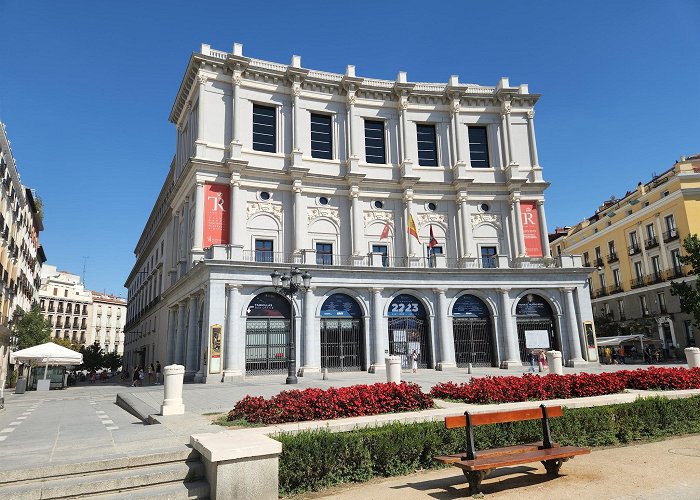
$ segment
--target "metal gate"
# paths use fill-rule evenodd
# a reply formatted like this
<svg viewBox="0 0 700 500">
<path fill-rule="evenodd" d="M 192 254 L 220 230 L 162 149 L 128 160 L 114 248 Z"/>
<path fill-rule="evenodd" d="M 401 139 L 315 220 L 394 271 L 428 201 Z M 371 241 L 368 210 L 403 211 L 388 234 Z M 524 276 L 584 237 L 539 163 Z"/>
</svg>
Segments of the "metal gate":
<svg viewBox="0 0 700 500">
<path fill-rule="evenodd" d="M 425 326 L 425 320 L 414 317 L 396 317 L 388 319 L 389 343 L 389 348 L 390 354 L 402 356 L 402 368 L 410 368 L 411 364 L 411 355 L 414 349 L 419 353 L 418 360 L 418 368 L 428 368 L 432 363 L 430 357 L 430 353 L 427 330 Z"/>
<path fill-rule="evenodd" d="M 246 375 L 255 375 L 280 374 L 287 372 L 287 359 L 290 331 L 290 321 L 286 319 L 254 319 L 246 319 Z"/>
<path fill-rule="evenodd" d="M 364 347 L 361 320 L 346 318 L 342 319 L 321 319 L 321 367 L 326 368 L 330 371 L 362 371 L 364 358 Z"/>
<path fill-rule="evenodd" d="M 456 363 L 458 367 L 466 367 L 470 363 L 474 366 L 492 366 L 492 351 L 490 319 L 465 318 L 465 319 L 453 319 L 453 330 L 455 349 Z"/>
<path fill-rule="evenodd" d="M 555 332 L 553 321 L 551 318 L 528 319 L 522 318 L 517 318 L 517 326 L 519 345 L 521 360 L 524 363 L 529 363 L 529 352 L 526 345 L 525 331 L 532 330 L 547 330 L 549 334 L 550 349 L 561 350 Z"/>
</svg>

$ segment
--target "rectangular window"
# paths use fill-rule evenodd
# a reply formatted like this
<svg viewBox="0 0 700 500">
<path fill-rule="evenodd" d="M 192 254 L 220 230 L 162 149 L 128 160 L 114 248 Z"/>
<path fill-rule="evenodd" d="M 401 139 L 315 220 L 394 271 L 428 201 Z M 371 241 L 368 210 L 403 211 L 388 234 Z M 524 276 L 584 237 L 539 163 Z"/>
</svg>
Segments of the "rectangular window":
<svg viewBox="0 0 700 500">
<path fill-rule="evenodd" d="M 657 300 L 659 308 L 659 313 L 663 314 L 667 312 L 665 297 L 665 293 L 658 293 L 657 296 Z"/>
<path fill-rule="evenodd" d="M 642 266 L 641 262 L 635 262 L 634 265 L 635 273 L 637 280 L 641 280 L 643 276 L 642 267 Z"/>
<path fill-rule="evenodd" d="M 468 129 L 469 138 L 470 160 L 471 166 L 475 168 L 490 168 L 488 149 L 487 134 L 487 128 L 482 126 L 469 126 Z"/>
<path fill-rule="evenodd" d="M 276 109 L 272 107 L 253 104 L 253 149 L 257 151 L 272 152 L 276 152 Z"/>
<path fill-rule="evenodd" d="M 646 227 L 647 236 L 649 240 L 651 240 L 655 239 L 655 234 L 654 225 L 652 224 L 648 224 Z"/>
<path fill-rule="evenodd" d="M 417 124 L 417 137 L 419 166 L 437 166 L 437 149 L 435 125 L 423 124 Z"/>
<path fill-rule="evenodd" d="M 599 276 L 599 278 L 602 292 L 603 291 L 605 291 L 607 285 L 606 284 L 606 275 L 603 273 L 602 272 Z"/>
<path fill-rule="evenodd" d="M 614 271 L 613 269 L 614 284 L 616 288 L 619 288 L 621 283 L 620 274 L 620 273 L 619 269 L 615 269 Z"/>
<path fill-rule="evenodd" d="M 433 264 L 432 258 L 431 260 L 430 258 L 433 255 L 442 255 L 443 253 L 443 247 L 438 245 L 437 245 L 430 248 L 426 246 L 426 252 L 429 258 L 428 263 L 431 268 Z"/>
<path fill-rule="evenodd" d="M 332 131 L 331 127 L 332 121 L 332 116 L 319 114 L 311 114 L 311 155 L 313 158 L 326 159 L 332 159 Z"/>
<path fill-rule="evenodd" d="M 671 232 L 672 231 L 676 229 L 674 217 L 673 215 L 669 215 L 664 218 L 667 231 Z"/>
<path fill-rule="evenodd" d="M 646 296 L 642 295 L 639 297 L 640 299 L 641 316 L 646 316 L 650 315 L 648 310 Z"/>
<path fill-rule="evenodd" d="M 615 242 L 613 241 L 609 241 L 608 243 L 609 251 L 610 255 L 614 255 L 616 253 L 615 248 Z"/>
<path fill-rule="evenodd" d="M 263 240 L 255 239 L 255 262 L 273 262 L 273 240 Z"/>
<path fill-rule="evenodd" d="M 654 256 L 651 260 L 652 264 L 652 267 L 655 278 L 659 277 L 661 272 L 660 265 L 660 260 L 658 256 Z"/>
<path fill-rule="evenodd" d="M 584 252 L 583 255 L 584 263 L 584 267 L 590 267 L 590 263 L 589 256 L 588 252 Z"/>
<path fill-rule="evenodd" d="M 604 306 L 604 310 L 605 316 L 611 316 L 611 314 L 610 307 L 608 303 L 605 303 Z"/>
<path fill-rule="evenodd" d="M 481 262 L 482 268 L 496 268 L 496 247 L 490 246 L 481 246 Z"/>
<path fill-rule="evenodd" d="M 367 163 L 380 164 L 385 164 L 386 162 L 385 142 L 384 121 L 375 121 L 365 120 L 365 158 Z"/>
<path fill-rule="evenodd" d="M 316 243 L 316 263 L 320 265 L 333 265 L 333 255 L 332 244 L 328 243 Z"/>
<path fill-rule="evenodd" d="M 372 245 L 372 253 L 377 253 L 382 255 L 382 265 L 387 268 L 389 264 L 388 259 L 388 247 L 385 245 Z"/>
<path fill-rule="evenodd" d="M 618 312 L 621 321 L 625 319 L 624 305 L 624 301 L 622 300 L 618 300 L 617 302 Z"/>
<path fill-rule="evenodd" d="M 693 345 L 695 344 L 694 339 L 694 335 L 693 331 L 692 322 L 691 320 L 685 320 L 684 322 L 684 326 L 686 337 L 688 341 L 688 345 Z"/>
<path fill-rule="evenodd" d="M 673 267 L 674 277 L 680 277 L 682 274 L 682 270 L 680 260 L 680 252 L 677 248 L 671 251 L 671 264 Z"/>
</svg>

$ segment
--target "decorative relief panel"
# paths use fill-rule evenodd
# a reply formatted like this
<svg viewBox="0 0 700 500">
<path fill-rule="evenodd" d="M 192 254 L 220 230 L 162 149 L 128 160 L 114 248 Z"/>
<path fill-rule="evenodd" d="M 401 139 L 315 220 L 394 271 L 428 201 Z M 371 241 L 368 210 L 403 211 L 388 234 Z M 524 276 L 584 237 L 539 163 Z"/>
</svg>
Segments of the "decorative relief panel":
<svg viewBox="0 0 700 500">
<path fill-rule="evenodd" d="M 281 223 L 282 221 L 282 204 L 277 204 L 258 202 L 247 202 L 246 213 L 248 221 L 255 215 L 259 213 L 266 213 L 271 215 Z"/>
<path fill-rule="evenodd" d="M 363 219 L 365 227 L 367 227 L 371 223 L 375 221 L 381 221 L 385 222 L 387 221 L 393 224 L 394 218 L 392 212 L 388 211 L 364 211 Z"/>
<path fill-rule="evenodd" d="M 471 214 L 471 223 L 473 228 L 483 223 L 489 223 L 495 226 L 500 230 L 502 226 L 500 214 L 482 213 L 477 213 L 475 214 Z"/>
<path fill-rule="evenodd" d="M 309 208 L 307 214 L 309 223 L 316 219 L 321 218 L 328 218 L 332 220 L 340 227 L 340 219 L 338 209 L 334 208 L 326 207 L 312 207 L 314 208 Z"/>
<path fill-rule="evenodd" d="M 447 229 L 447 218 L 446 214 L 442 213 L 428 212 L 422 212 L 417 214 L 417 221 L 420 226 L 432 223 L 438 223 Z"/>
</svg>

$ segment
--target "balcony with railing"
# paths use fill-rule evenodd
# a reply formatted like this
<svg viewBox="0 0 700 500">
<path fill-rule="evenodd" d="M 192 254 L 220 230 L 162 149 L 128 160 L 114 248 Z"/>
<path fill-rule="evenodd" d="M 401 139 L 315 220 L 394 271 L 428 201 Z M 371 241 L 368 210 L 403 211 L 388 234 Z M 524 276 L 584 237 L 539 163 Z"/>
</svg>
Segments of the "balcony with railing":
<svg viewBox="0 0 700 500">
<path fill-rule="evenodd" d="M 602 268 L 604 266 L 604 262 L 602 258 L 595 258 L 594 257 L 593 262 L 594 267 Z"/>
<path fill-rule="evenodd" d="M 606 288 L 600 288 L 596 289 L 593 293 L 591 297 L 595 299 L 604 297 L 608 295 Z"/>
<path fill-rule="evenodd" d="M 679 235 L 678 230 L 674 228 L 675 229 L 670 229 L 670 230 L 663 233 L 663 239 L 666 243 L 679 239 Z"/>
<path fill-rule="evenodd" d="M 644 277 L 638 277 L 631 280 L 630 283 L 631 288 L 634 289 L 642 287 L 646 285 L 647 284 Z"/>
<path fill-rule="evenodd" d="M 607 294 L 610 295 L 623 292 L 624 290 L 621 284 L 613 284 L 615 285 L 608 286 L 606 290 L 607 290 Z"/>
<path fill-rule="evenodd" d="M 654 284 L 659 283 L 664 281 L 663 273 L 661 271 L 657 271 L 650 274 L 647 278 L 647 282 L 650 284 Z"/>
<path fill-rule="evenodd" d="M 616 252 L 611 252 L 611 253 L 607 255 L 607 262 L 610 263 L 616 262 L 619 260 L 618 256 Z"/>
<path fill-rule="evenodd" d="M 683 271 L 681 267 L 676 267 L 671 269 L 664 271 L 664 276 L 666 280 L 670 280 L 684 277 L 684 275 Z"/>
<path fill-rule="evenodd" d="M 645 241 L 645 249 L 648 250 L 657 247 L 659 244 L 658 240 L 656 236 L 653 236 L 646 240 Z"/>
</svg>

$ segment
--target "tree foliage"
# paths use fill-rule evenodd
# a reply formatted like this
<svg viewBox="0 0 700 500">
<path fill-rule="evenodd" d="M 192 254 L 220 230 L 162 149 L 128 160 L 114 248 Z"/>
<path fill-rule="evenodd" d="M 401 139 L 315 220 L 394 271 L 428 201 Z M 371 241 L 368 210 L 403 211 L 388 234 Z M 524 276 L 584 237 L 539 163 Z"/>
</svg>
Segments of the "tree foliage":
<svg viewBox="0 0 700 500">
<path fill-rule="evenodd" d="M 104 366 L 108 368 L 112 371 L 116 371 L 122 364 L 122 356 L 121 356 L 115 352 L 108 352 L 104 357 Z"/>
<path fill-rule="evenodd" d="M 49 321 L 43 315 L 38 304 L 34 303 L 29 312 L 23 312 L 19 307 L 15 313 L 15 319 L 13 323 L 12 330 L 17 337 L 17 349 L 23 349 L 48 342 L 50 340 L 51 328 Z"/>
<path fill-rule="evenodd" d="M 80 351 L 83 355 L 83 361 L 82 368 L 89 370 L 95 370 L 100 369 L 105 366 L 105 352 L 97 342 L 86 347 L 81 347 Z"/>
<path fill-rule="evenodd" d="M 692 315 L 694 319 L 696 327 L 700 327 L 700 239 L 697 234 L 686 236 L 683 243 L 684 255 L 680 256 L 680 263 L 691 267 L 691 272 L 696 278 L 695 283 L 692 285 L 686 282 L 671 282 L 671 291 L 672 295 L 677 295 L 680 299 L 681 310 L 685 313 Z"/>
<path fill-rule="evenodd" d="M 51 340 L 51 341 L 56 344 L 57 344 L 80 353 L 80 348 L 81 348 L 80 344 L 73 343 L 73 342 L 67 339 L 64 339 L 57 337 Z"/>
</svg>

